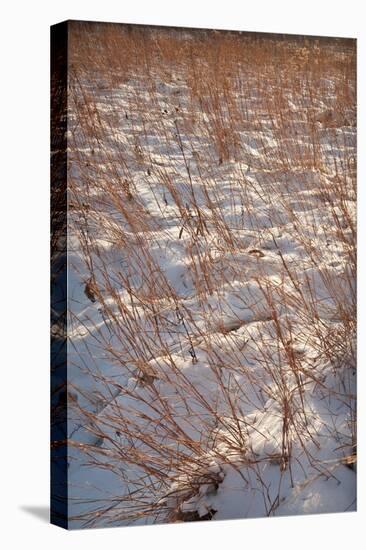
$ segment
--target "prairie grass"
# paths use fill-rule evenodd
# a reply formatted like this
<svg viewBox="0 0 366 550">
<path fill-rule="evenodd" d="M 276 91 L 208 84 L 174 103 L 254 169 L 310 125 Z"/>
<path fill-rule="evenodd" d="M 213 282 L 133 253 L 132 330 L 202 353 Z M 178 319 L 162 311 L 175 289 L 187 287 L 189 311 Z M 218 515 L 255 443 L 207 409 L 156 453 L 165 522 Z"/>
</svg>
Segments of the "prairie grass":
<svg viewBox="0 0 366 550">
<path fill-rule="evenodd" d="M 82 526 L 144 522 L 185 521 L 215 518 L 216 509 L 199 509 L 200 497 L 217 494 L 230 467 L 240 476 L 249 495 L 252 489 L 261 494 L 265 515 L 276 515 L 288 488 L 299 487 L 300 470 L 307 484 L 314 476 L 337 477 L 337 468 L 354 467 L 356 448 L 355 342 L 356 322 L 356 117 L 355 46 L 353 40 L 151 28 L 109 24 L 71 23 L 69 71 L 68 189 L 70 262 L 80 294 L 69 296 L 70 368 L 69 386 L 71 482 L 78 486 L 79 465 L 90 472 L 88 480 L 94 486 L 93 472 L 109 471 L 114 480 L 104 495 L 96 480 L 97 493 L 86 497 L 74 490 L 73 521 Z M 348 429 L 337 428 L 337 410 L 341 405 L 347 412 Z M 339 442 L 336 452 L 321 453 L 330 440 Z M 266 475 L 270 466 L 278 485 L 270 486 Z M 313 408 L 320 401 L 322 413 Z"/>
</svg>

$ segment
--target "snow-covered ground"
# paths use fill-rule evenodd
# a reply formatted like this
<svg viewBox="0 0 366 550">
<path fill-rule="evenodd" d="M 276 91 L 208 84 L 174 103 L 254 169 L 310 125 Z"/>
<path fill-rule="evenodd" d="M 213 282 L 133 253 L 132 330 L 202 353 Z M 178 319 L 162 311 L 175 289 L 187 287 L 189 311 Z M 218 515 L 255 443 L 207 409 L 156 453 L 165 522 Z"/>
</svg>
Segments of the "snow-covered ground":
<svg viewBox="0 0 366 550">
<path fill-rule="evenodd" d="M 103 25 L 97 30 L 75 23 L 70 35 L 69 140 L 69 330 L 69 509 L 72 527 L 256 517 L 356 510 L 355 228 L 355 161 L 356 155 L 354 46 L 352 41 L 262 37 L 240 34 L 138 29 Z"/>
</svg>

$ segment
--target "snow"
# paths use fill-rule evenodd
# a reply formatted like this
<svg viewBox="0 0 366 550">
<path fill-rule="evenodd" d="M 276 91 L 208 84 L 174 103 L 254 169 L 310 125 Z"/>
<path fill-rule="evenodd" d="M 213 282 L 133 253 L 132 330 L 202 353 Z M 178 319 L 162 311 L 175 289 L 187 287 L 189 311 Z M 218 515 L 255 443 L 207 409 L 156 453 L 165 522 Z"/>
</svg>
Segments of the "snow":
<svg viewBox="0 0 366 550">
<path fill-rule="evenodd" d="M 312 75 L 315 97 L 283 80 L 282 89 L 268 63 L 264 77 L 249 62 L 234 64 L 237 77 L 227 76 L 232 85 L 231 104 L 221 96 L 218 108 L 207 87 L 199 103 L 187 64 L 173 55 L 171 62 L 154 61 L 158 39 L 151 30 L 151 65 L 121 77 L 112 67 L 110 82 L 104 87 L 100 74 L 83 65 L 76 85 L 70 86 L 69 181 L 74 208 L 69 209 L 68 303 L 69 307 L 69 386 L 77 398 L 69 402 L 69 509 L 72 527 L 150 523 L 204 518 L 214 520 L 356 510 L 356 472 L 344 459 L 354 453 L 356 391 L 354 325 L 354 242 L 355 204 L 353 171 L 347 169 L 339 183 L 339 172 L 356 154 L 356 130 L 348 120 L 323 115 L 328 110 L 334 111 L 344 76 L 334 63 L 322 77 Z M 307 122 L 312 103 L 317 106 L 317 164 L 308 160 L 312 135 Z M 217 117 L 223 118 L 231 150 L 224 161 L 218 161 Z M 327 60 L 342 56 L 342 43 L 319 46 Z M 288 108 L 269 116 L 271 94 L 287 102 Z M 90 279 L 95 286 L 95 302 L 89 299 L 84 288 Z M 87 95 L 90 107 L 85 119 L 80 103 Z M 247 119 L 230 112 L 246 105 Z M 187 31 L 180 40 L 193 43 L 196 35 Z M 210 74 L 202 63 L 202 82 Z M 356 83 L 347 79 L 350 97 Z M 83 27 L 75 29 L 75 37 L 83 37 Z M 306 80 L 306 64 L 297 73 Z M 98 122 L 91 132 L 88 117 Z"/>
</svg>

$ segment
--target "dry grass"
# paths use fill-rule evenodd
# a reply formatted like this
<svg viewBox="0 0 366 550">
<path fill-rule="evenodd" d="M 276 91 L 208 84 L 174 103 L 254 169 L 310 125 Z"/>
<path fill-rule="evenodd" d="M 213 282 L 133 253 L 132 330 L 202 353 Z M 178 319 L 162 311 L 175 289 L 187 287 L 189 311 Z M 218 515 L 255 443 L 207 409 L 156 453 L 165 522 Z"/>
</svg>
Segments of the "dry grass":
<svg viewBox="0 0 366 550">
<path fill-rule="evenodd" d="M 69 326 L 84 326 L 90 337 L 78 364 L 96 380 L 97 391 L 73 388 L 84 396 L 68 404 L 96 443 L 80 443 L 73 437 L 69 444 L 83 451 L 86 464 L 113 471 L 121 487 L 127 483 L 130 492 L 96 501 L 77 518 L 86 526 L 130 521 L 146 516 L 162 522 L 198 519 L 193 512 L 182 513 L 181 503 L 199 493 L 201 487 L 216 492 L 222 480 L 221 471 L 211 471 L 212 464 L 229 465 L 261 481 L 262 465 L 269 462 L 291 476 L 294 444 L 302 448 L 302 463 L 331 476 L 333 467 L 312 457 L 311 443 L 318 446 L 306 397 L 308 388 L 326 401 L 332 395 L 350 407 L 350 434 L 342 440 L 345 462 L 356 446 L 356 411 L 352 378 L 355 367 L 356 189 L 355 134 L 355 54 L 353 41 L 205 32 L 189 37 L 183 32 L 111 25 L 74 24 L 70 37 L 69 115 L 69 225 L 82 250 L 84 294 L 99 308 L 105 322 L 101 325 L 70 309 Z M 245 414 L 252 406 L 263 409 L 270 399 L 283 430 L 280 451 L 260 456 L 250 447 L 254 424 Z M 192 303 L 177 291 L 158 260 L 157 250 L 168 243 L 188 259 L 191 295 L 197 296 L 200 314 L 192 309 Z M 215 388 L 214 398 L 208 398 L 207 389 L 194 382 L 190 368 L 206 368 L 208 384 Z M 335 244 L 334 263 L 342 256 L 346 268 L 341 278 L 323 261 Z M 295 262 L 283 249 L 282 228 L 302 252 Z M 274 513 L 280 501 L 280 493 L 273 499 L 263 481 L 262 490 L 267 514 Z M 106 376 L 96 357 L 102 357 L 119 370 L 122 378 Z M 324 381 L 322 366 L 331 361 L 337 383 L 331 387 Z M 329 217 L 322 226 L 309 200 L 326 207 Z M 233 307 L 228 319 L 227 291 L 247 313 L 243 318 Z M 130 83 L 126 109 L 121 109 L 119 96 Z M 144 189 L 154 198 L 154 209 L 147 207 Z M 329 299 L 324 302 L 315 289 L 321 284 Z M 151 143 L 158 142 L 163 156 L 158 158 Z M 308 344 L 314 352 L 310 360 L 303 351 Z M 255 285 L 242 294 L 242 288 L 248 280 Z M 263 322 L 263 328 L 253 331 L 253 322 Z M 181 358 L 193 366 L 182 369 Z M 134 378 L 135 386 L 120 382 Z M 121 128 L 128 128 L 128 139 Z"/>
</svg>

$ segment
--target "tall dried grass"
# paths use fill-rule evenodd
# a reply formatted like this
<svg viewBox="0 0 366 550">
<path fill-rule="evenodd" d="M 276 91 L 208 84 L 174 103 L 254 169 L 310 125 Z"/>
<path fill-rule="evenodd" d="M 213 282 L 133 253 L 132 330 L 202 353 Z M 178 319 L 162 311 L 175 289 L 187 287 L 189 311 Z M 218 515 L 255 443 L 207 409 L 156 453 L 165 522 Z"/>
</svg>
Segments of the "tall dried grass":
<svg viewBox="0 0 366 550">
<path fill-rule="evenodd" d="M 83 351 L 82 364 L 98 383 L 97 393 L 77 388 L 85 400 L 70 400 L 69 406 L 96 442 L 82 443 L 72 436 L 69 443 L 85 455 L 85 464 L 113 471 L 120 486 L 128 484 L 128 492 L 91 503 L 73 518 L 85 525 L 125 522 L 147 517 L 163 522 L 198 519 L 197 514 L 183 514 L 180 504 L 199 493 L 201 486 L 215 492 L 222 480 L 222 465 L 229 464 L 242 473 L 244 464 L 261 486 L 263 463 L 276 463 L 281 472 L 291 472 L 293 441 L 303 447 L 303 462 L 331 475 L 333 465 L 318 463 L 309 449 L 311 441 L 318 446 L 305 396 L 309 385 L 325 399 L 333 394 L 349 406 L 352 421 L 343 459 L 352 454 L 356 444 L 356 402 L 351 378 L 356 364 L 354 340 L 356 319 L 356 224 L 354 206 L 356 198 L 355 132 L 355 55 L 353 41 L 198 31 L 193 33 L 113 25 L 75 24 L 70 35 L 69 96 L 69 224 L 82 249 L 85 291 L 102 313 L 105 323 L 93 326 L 70 308 L 69 327 L 81 322 L 91 334 L 93 348 Z M 200 323 L 190 304 L 176 290 L 153 252 L 158 230 L 178 245 L 188 259 L 192 290 L 200 305 Z M 252 420 L 246 418 L 246 409 L 263 407 L 270 398 L 276 405 L 273 410 L 282 424 L 281 452 L 258 457 L 251 447 Z M 256 281 L 252 301 L 237 292 L 236 299 L 248 313 L 245 318 L 232 311 L 229 323 L 209 306 L 213 296 L 220 297 L 215 307 L 223 307 L 228 288 L 236 295 L 235 281 Z M 214 400 L 181 366 L 178 356 L 207 371 L 207 380 L 216 391 Z M 337 243 L 347 267 L 341 279 L 323 261 L 324 251 Z M 95 349 L 119 369 L 122 377 L 136 380 L 132 386 L 106 376 L 94 359 Z M 295 262 L 281 250 L 281 229 L 286 226 L 303 255 Z M 306 208 L 307 197 L 328 208 L 329 218 L 321 228 L 312 208 Z M 263 481 L 261 490 L 268 515 L 274 513 L 280 501 L 280 489 L 274 499 Z M 319 366 L 331 360 L 338 386 L 328 388 Z M 154 195 L 159 215 L 150 211 L 143 199 L 144 187 Z M 277 271 L 269 276 L 267 258 L 275 253 L 279 259 Z M 121 109 L 120 97 L 126 84 L 131 84 L 127 109 Z M 267 322 L 254 339 L 248 320 Z M 311 363 L 301 352 L 307 343 L 318 353 Z M 148 143 L 156 138 L 165 157 L 157 158 Z M 329 300 L 320 298 L 316 286 L 322 285 Z M 168 226 L 173 206 L 175 227 Z M 110 251 L 121 261 L 110 264 Z M 253 359 L 261 365 L 261 370 L 251 368 Z M 230 201 L 231 213 L 224 209 L 224 201 Z M 129 128 L 127 141 L 121 128 Z M 263 230 L 263 213 L 268 230 Z"/>
</svg>

